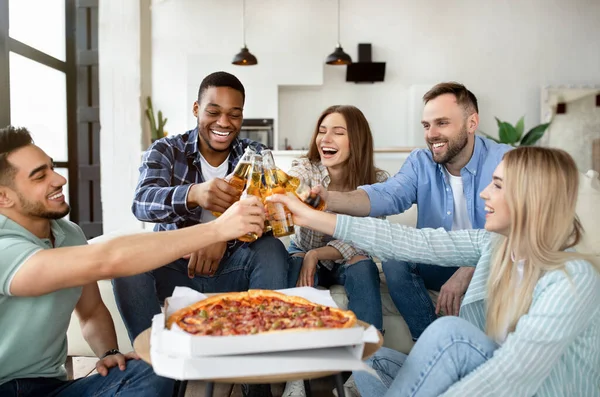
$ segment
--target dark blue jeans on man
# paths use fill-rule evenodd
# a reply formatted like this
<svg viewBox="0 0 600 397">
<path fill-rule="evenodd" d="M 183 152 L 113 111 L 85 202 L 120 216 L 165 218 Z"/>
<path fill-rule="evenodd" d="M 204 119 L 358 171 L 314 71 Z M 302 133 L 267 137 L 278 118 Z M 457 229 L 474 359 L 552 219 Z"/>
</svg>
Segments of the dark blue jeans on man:
<svg viewBox="0 0 600 397">
<path fill-rule="evenodd" d="M 196 276 L 192 279 L 188 278 L 187 260 L 181 259 L 158 269 L 138 275 L 113 280 L 113 289 L 117 305 L 132 342 L 141 332 L 150 327 L 153 316 L 160 313 L 164 299 L 171 296 L 175 286 L 185 286 L 204 293 L 244 291 L 250 289 L 261 289 L 274 290 L 287 288 L 288 274 L 288 255 L 282 242 L 271 235 L 267 235 L 248 245 L 244 245 L 222 259 L 218 269 L 213 276 Z M 262 397 L 271 397 L 270 385 L 243 385 L 243 396 Z"/>
<path fill-rule="evenodd" d="M 441 288 L 455 272 L 459 267 L 446 267 L 424 264 L 419 264 L 408 262 L 391 260 L 382 263 L 388 289 L 391 297 L 396 307 L 408 325 L 412 338 L 416 341 L 422 333 L 437 318 L 435 307 L 427 290 L 440 291 Z"/>
<path fill-rule="evenodd" d="M 273 290 L 287 288 L 288 266 L 287 253 L 281 241 L 272 236 L 264 236 L 253 243 L 239 248 L 230 255 L 223 258 L 216 273 L 212 276 L 196 276 L 192 279 L 188 277 L 187 260 L 181 259 L 158 269 L 141 274 L 112 280 L 113 289 L 117 305 L 132 342 L 141 332 L 150 327 L 153 316 L 161 312 L 161 305 L 165 299 L 171 295 L 176 286 L 185 286 L 204 293 L 210 293 L 244 291 L 250 289 L 262 289 Z"/>
<path fill-rule="evenodd" d="M 157 376 L 149 365 L 140 360 L 129 360 L 126 365 L 126 369 L 122 371 L 117 367 L 111 368 L 105 377 L 98 374 L 70 381 L 53 378 L 30 378 L 16 379 L 0 385 L 0 397 L 78 397 L 87 396 L 110 397 L 159 397 L 172 395 L 174 386 L 174 380 Z"/>
</svg>

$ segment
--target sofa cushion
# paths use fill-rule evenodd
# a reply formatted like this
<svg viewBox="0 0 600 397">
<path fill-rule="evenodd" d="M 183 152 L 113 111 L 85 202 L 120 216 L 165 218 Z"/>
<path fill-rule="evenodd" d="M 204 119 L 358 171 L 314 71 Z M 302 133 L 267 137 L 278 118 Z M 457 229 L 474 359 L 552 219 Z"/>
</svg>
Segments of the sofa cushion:
<svg viewBox="0 0 600 397">
<path fill-rule="evenodd" d="M 380 287 L 383 311 L 383 326 L 385 331 L 384 346 L 408 354 L 414 344 L 408 326 L 398 311 L 390 296 L 384 274 L 381 267 L 381 263 L 377 262 L 381 282 Z M 331 295 L 337 306 L 345 310 L 348 308 L 348 299 L 343 285 L 334 285 L 330 287 Z M 439 291 L 428 291 L 434 305 L 436 304 Z"/>
</svg>

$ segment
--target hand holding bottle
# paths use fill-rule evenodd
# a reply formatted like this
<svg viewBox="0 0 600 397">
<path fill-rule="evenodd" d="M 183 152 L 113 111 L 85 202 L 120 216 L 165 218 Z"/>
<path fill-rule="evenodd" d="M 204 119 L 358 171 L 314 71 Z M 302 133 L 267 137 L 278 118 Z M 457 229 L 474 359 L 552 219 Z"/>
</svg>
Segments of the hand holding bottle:
<svg viewBox="0 0 600 397">
<path fill-rule="evenodd" d="M 250 233 L 255 233 L 259 238 L 263 232 L 265 217 L 263 204 L 260 198 L 253 196 L 239 200 L 230 207 L 218 218 L 212 221 L 217 227 L 216 229 L 221 241 L 228 241 Z"/>
</svg>

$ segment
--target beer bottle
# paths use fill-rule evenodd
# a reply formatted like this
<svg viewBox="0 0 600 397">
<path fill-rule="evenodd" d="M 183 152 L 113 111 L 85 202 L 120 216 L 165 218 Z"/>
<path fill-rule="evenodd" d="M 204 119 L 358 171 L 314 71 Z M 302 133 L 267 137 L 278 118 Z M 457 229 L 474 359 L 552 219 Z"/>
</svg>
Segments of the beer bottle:
<svg viewBox="0 0 600 397">
<path fill-rule="evenodd" d="M 240 198 L 242 199 L 252 195 L 261 198 L 262 177 L 263 173 L 262 168 L 262 159 L 259 154 L 252 155 L 250 171 L 248 173 L 247 177 L 246 186 L 242 193 Z M 238 240 L 245 242 L 253 242 L 257 240 L 258 236 L 252 232 L 238 238 Z"/>
<path fill-rule="evenodd" d="M 311 193 L 311 189 L 309 185 L 299 178 L 289 175 L 277 167 L 276 173 L 280 185 L 284 186 L 286 191 L 294 193 L 296 196 L 306 204 L 319 211 L 325 210 L 325 201 L 317 194 Z M 272 159 L 272 153 L 268 150 L 263 150 L 262 152 L 263 158 L 270 156 Z"/>
<path fill-rule="evenodd" d="M 267 202 L 266 205 L 270 225 L 275 237 L 280 237 L 289 235 L 294 233 L 294 227 L 292 215 L 287 207 L 280 203 Z M 266 185 L 265 198 L 273 194 L 286 194 L 285 186 L 278 181 L 277 171 L 271 151 L 267 149 L 262 150 L 263 158 L 263 167 Z"/>
<path fill-rule="evenodd" d="M 265 198 L 267 197 L 267 189 L 264 183 L 261 185 L 260 194 L 261 197 L 264 205 L 265 202 Z M 265 234 L 270 231 L 272 231 L 272 228 L 269 220 L 268 217 L 265 220 L 265 226 L 264 224 L 263 234 Z M 262 158 L 261 160 L 261 165 L 262 163 Z M 264 176 L 264 171 L 263 174 Z"/>
<path fill-rule="evenodd" d="M 248 146 L 231 174 L 227 175 L 224 180 L 237 190 L 241 194 L 244 188 L 248 175 L 251 165 L 251 159 L 253 155 L 256 155 L 256 151 L 252 147 Z M 212 213 L 215 217 L 219 217 L 222 213 L 213 211 Z"/>
</svg>

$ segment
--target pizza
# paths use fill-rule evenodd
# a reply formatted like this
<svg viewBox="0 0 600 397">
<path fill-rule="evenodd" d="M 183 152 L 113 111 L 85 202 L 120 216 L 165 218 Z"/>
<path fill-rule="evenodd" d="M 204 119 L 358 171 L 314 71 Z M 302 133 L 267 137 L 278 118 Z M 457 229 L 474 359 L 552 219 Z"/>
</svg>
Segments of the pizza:
<svg viewBox="0 0 600 397">
<path fill-rule="evenodd" d="M 279 292 L 268 290 L 250 290 L 246 292 L 225 293 L 213 296 L 181 309 L 169 316 L 166 328 L 170 329 L 175 324 L 184 331 L 194 335 L 217 336 L 248 335 L 272 332 L 331 329 L 342 328 L 349 328 L 355 325 L 357 320 L 353 312 L 320 305 L 300 297 L 294 296 L 289 296 Z"/>
</svg>

